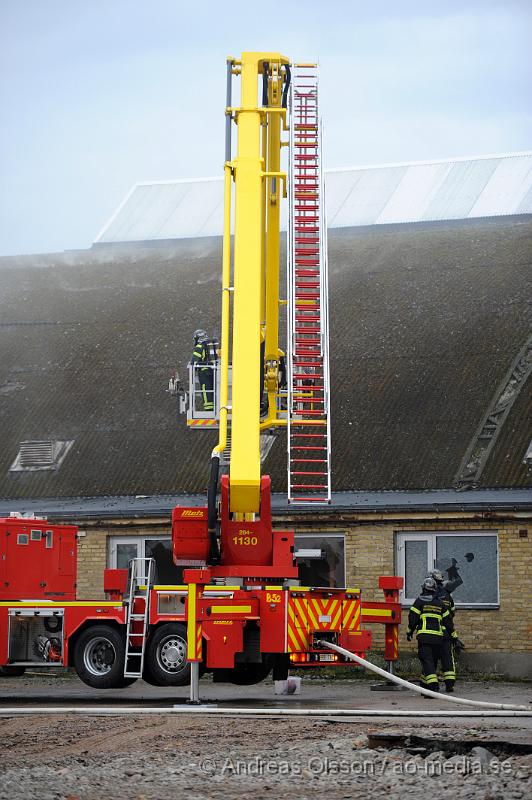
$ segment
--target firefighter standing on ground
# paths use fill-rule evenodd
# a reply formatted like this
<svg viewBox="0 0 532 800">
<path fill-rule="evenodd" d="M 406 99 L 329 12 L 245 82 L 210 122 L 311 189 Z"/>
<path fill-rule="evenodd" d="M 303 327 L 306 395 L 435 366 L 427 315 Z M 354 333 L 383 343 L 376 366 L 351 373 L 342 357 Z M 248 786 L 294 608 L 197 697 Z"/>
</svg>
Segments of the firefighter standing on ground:
<svg viewBox="0 0 532 800">
<path fill-rule="evenodd" d="M 437 585 L 434 579 L 430 577 L 425 579 L 422 586 L 422 592 L 416 599 L 410 610 L 408 621 L 407 640 L 411 641 L 413 634 L 417 633 L 418 655 L 422 669 L 421 685 L 425 688 L 438 692 L 439 688 L 437 673 L 437 662 L 441 659 L 444 672 L 445 683 L 447 692 L 452 692 L 454 688 L 454 677 L 451 677 L 452 667 L 452 662 L 447 659 L 442 649 L 443 636 L 446 629 L 451 636 L 454 629 L 451 615 L 449 611 L 444 609 L 442 601 L 436 598 Z"/>
<path fill-rule="evenodd" d="M 194 348 L 191 360 L 192 364 L 201 365 L 197 369 L 197 373 L 199 380 L 203 402 L 203 411 L 214 411 L 214 374 L 217 357 L 218 342 L 214 339 L 209 339 L 206 330 L 199 329 L 194 332 Z"/>
<path fill-rule="evenodd" d="M 441 646 L 441 659 L 444 681 L 452 682 L 453 686 L 456 679 L 456 667 L 455 654 L 466 648 L 458 637 L 457 631 L 454 628 L 455 604 L 451 593 L 463 583 L 462 579 L 458 575 L 454 581 L 445 581 L 443 573 L 437 569 L 433 569 L 427 577 L 433 578 L 436 583 L 436 599 L 440 600 L 445 610 L 449 611 L 453 622 L 453 628 L 452 632 L 444 629 Z M 452 691 L 452 689 L 447 689 L 447 691 Z"/>
</svg>

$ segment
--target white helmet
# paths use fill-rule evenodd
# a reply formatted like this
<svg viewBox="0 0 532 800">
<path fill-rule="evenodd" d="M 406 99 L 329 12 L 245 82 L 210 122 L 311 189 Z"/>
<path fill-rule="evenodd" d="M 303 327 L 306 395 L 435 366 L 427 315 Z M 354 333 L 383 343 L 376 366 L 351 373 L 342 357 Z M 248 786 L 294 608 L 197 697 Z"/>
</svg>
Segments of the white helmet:
<svg viewBox="0 0 532 800">
<path fill-rule="evenodd" d="M 193 335 L 195 343 L 202 342 L 204 342 L 208 340 L 208 336 L 206 331 L 202 329 L 197 329 L 194 333 Z"/>
<path fill-rule="evenodd" d="M 426 577 L 422 585 L 422 590 L 431 593 L 435 593 L 437 588 L 436 581 L 431 577 Z"/>
<path fill-rule="evenodd" d="M 435 580 L 437 584 L 443 583 L 445 579 L 444 575 L 442 571 L 438 569 L 434 569 L 428 573 L 427 577 L 431 577 Z"/>
</svg>

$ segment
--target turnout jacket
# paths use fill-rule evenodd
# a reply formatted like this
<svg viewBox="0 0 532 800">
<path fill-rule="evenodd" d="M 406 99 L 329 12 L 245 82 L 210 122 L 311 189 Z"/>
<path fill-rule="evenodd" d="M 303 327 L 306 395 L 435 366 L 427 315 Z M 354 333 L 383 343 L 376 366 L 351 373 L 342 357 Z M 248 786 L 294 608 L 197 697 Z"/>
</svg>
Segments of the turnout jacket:
<svg viewBox="0 0 532 800">
<path fill-rule="evenodd" d="M 448 610 L 453 618 L 455 613 L 455 604 L 451 594 L 444 585 L 438 585 L 435 595 L 435 598 L 441 602 L 444 608 L 444 610 Z"/>
<path fill-rule="evenodd" d="M 218 342 L 214 338 L 206 341 L 197 343 L 194 347 L 193 353 L 190 361 L 193 363 L 201 364 L 203 368 L 211 368 L 217 360 L 217 354 Z"/>
<path fill-rule="evenodd" d="M 443 601 L 432 594 L 422 594 L 416 598 L 409 612 L 408 625 L 408 633 L 417 633 L 417 642 L 431 644 L 441 644 L 444 635 L 452 636 L 454 630 L 452 616 L 449 610 L 445 609 Z"/>
</svg>

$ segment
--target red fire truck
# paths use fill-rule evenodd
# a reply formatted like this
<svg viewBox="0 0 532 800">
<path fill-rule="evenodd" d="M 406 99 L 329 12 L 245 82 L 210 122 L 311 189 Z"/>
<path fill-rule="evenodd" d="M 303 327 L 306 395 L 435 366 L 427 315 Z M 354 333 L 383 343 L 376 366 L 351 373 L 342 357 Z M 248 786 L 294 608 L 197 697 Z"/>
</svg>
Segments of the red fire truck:
<svg viewBox="0 0 532 800">
<path fill-rule="evenodd" d="M 190 663 L 187 657 L 187 624 L 189 585 L 158 586 L 151 580 L 152 562 L 148 559 L 135 559 L 128 570 L 105 570 L 104 579 L 108 600 L 81 600 L 76 597 L 77 539 L 75 526 L 49 523 L 46 519 L 14 516 L 0 520 L 0 662 L 2 675 L 21 675 L 25 669 L 73 667 L 84 682 L 98 689 L 126 687 L 140 677 L 155 686 L 181 686 L 190 681 Z M 290 665 L 312 667 L 344 663 L 340 657 L 315 647 L 315 640 L 326 638 L 362 655 L 371 644 L 371 632 L 361 627 L 361 622 L 386 623 L 385 657 L 391 661 L 397 658 L 397 625 L 400 619 L 396 577 L 380 578 L 386 601 L 362 604 L 358 589 L 321 589 L 264 581 L 252 576 L 234 586 L 221 583 L 219 573 L 235 569 L 214 568 L 213 583 L 203 585 L 196 603 L 196 625 L 200 624 L 201 671 L 212 671 L 214 679 L 242 685 L 257 683 L 274 670 L 274 676 L 284 677 Z M 202 526 L 204 550 L 208 542 L 205 526 L 207 509 L 201 509 L 201 516 L 188 516 L 198 509 L 178 508 L 174 510 L 174 549 L 180 541 L 175 532 L 195 535 Z M 293 534 L 275 532 L 273 549 L 280 566 L 264 570 L 272 574 L 289 571 L 297 579 L 290 551 Z M 185 529 L 179 522 L 188 520 Z"/>
</svg>

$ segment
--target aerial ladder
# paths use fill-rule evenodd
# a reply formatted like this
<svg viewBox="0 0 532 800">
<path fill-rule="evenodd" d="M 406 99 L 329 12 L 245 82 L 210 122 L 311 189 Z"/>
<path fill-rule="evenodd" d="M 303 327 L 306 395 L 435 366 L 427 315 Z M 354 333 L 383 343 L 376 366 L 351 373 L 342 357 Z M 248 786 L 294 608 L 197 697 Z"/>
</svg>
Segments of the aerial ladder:
<svg viewBox="0 0 532 800">
<path fill-rule="evenodd" d="M 296 64 L 292 81 L 291 98 L 292 123 L 290 127 L 288 257 L 288 417 L 288 501 L 292 504 L 330 504 L 331 496 L 330 408 L 328 308 L 327 229 L 325 215 L 325 196 L 322 165 L 322 132 L 320 115 L 317 64 Z"/>
<path fill-rule="evenodd" d="M 213 453 L 213 468 L 230 461 L 231 512 L 257 513 L 260 505 L 260 446 L 266 434 L 285 427 L 288 437 L 288 504 L 329 504 L 331 500 L 331 474 L 327 249 L 317 64 L 291 64 L 279 54 L 244 54 L 242 61 L 228 60 L 227 84 L 221 360 L 211 365 L 215 374 L 213 411 L 203 411 L 197 378 L 198 365 L 189 364 L 189 393 L 181 404 L 189 425 L 204 430 L 220 426 L 219 442 Z M 282 298 L 280 231 L 282 218 L 287 224 L 286 298 Z M 286 353 L 279 348 L 280 308 L 287 306 Z M 233 76 L 241 76 L 241 107 L 232 107 Z M 235 122 L 238 135 L 237 153 L 232 157 L 232 131 Z M 231 253 L 231 214 L 235 208 L 234 247 Z M 257 106 L 257 77 L 260 85 L 261 104 Z"/>
</svg>

